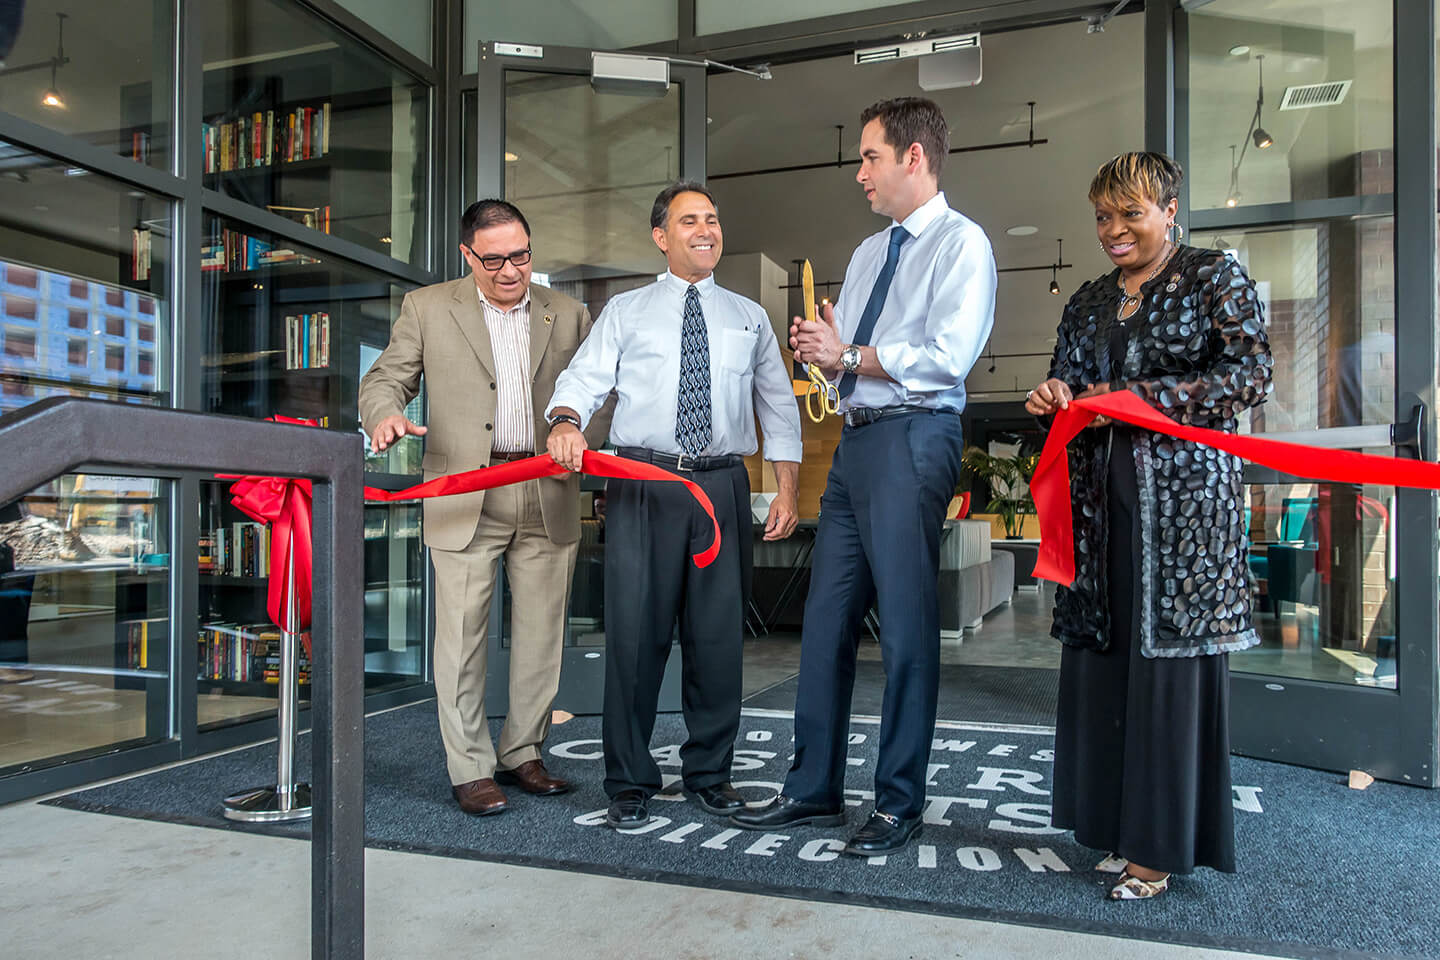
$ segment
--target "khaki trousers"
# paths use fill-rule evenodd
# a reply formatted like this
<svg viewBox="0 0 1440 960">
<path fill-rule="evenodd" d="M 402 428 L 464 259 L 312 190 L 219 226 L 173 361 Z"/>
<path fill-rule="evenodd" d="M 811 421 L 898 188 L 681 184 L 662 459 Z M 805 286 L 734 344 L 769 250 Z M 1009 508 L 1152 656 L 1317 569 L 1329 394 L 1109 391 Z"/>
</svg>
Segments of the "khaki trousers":
<svg viewBox="0 0 1440 960">
<path fill-rule="evenodd" d="M 550 726 L 552 703 L 557 691 L 568 602 L 578 543 L 555 544 L 544 531 L 537 480 L 489 490 L 471 544 L 459 551 L 431 550 L 436 592 L 434 671 L 440 728 L 452 785 L 492 777 L 497 767 L 505 771 L 537 758 Z M 501 731 L 497 753 L 488 731 L 485 702 L 489 614 L 501 556 L 505 561 L 512 596 L 508 715 Z"/>
</svg>

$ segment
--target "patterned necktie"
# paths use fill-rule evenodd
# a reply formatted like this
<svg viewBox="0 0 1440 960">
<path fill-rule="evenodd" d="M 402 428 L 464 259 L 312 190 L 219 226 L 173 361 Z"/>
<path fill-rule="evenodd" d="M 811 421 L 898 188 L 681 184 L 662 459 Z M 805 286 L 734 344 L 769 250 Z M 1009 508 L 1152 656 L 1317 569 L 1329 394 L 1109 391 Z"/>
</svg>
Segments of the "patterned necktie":
<svg viewBox="0 0 1440 960">
<path fill-rule="evenodd" d="M 686 293 L 683 314 L 675 438 L 682 451 L 689 456 L 697 456 L 709 446 L 712 436 L 711 381 L 708 337 L 698 290 L 691 284 Z"/>
<path fill-rule="evenodd" d="M 901 247 L 911 236 L 902 226 L 896 225 L 891 231 L 886 259 L 873 288 L 863 312 L 852 342 L 858 346 L 868 345 L 876 323 L 884 305 L 896 267 Z M 857 379 L 856 374 L 848 372 L 843 375 L 838 387 L 839 396 L 843 399 L 849 396 L 855 388 Z"/>
</svg>

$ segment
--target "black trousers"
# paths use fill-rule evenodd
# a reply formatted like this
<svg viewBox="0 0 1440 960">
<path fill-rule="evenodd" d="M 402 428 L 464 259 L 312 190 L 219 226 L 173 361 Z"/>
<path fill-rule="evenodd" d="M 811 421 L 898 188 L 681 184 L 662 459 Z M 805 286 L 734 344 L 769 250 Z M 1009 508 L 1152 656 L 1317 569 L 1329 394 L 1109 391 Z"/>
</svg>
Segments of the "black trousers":
<svg viewBox="0 0 1440 960">
<path fill-rule="evenodd" d="M 837 806 L 843 801 L 851 701 L 862 620 L 873 601 L 878 603 L 880 649 L 886 674 L 875 781 L 875 809 L 902 818 L 917 816 L 923 808 L 937 702 L 940 637 L 938 582 L 939 547 L 946 510 L 960 476 L 962 444 L 961 418 L 952 412 L 928 412 L 894 417 L 843 430 L 824 491 L 804 618 L 795 721 L 795 757 L 782 792 L 795 800 Z"/>
<path fill-rule="evenodd" d="M 650 751 L 660 686 L 678 622 L 682 661 L 682 707 L 689 738 L 680 751 L 684 784 L 692 790 L 728 781 L 740 716 L 744 604 L 750 588 L 753 550 L 751 535 L 749 478 L 744 465 L 683 474 L 700 486 L 711 500 L 721 529 L 722 547 L 713 564 L 698 570 L 690 558 L 711 544 L 711 522 L 683 485 L 667 482 L 612 479 L 607 482 L 606 511 L 605 592 L 607 662 L 602 730 L 608 795 L 636 788 L 652 795 L 662 787 L 661 773 Z"/>
</svg>

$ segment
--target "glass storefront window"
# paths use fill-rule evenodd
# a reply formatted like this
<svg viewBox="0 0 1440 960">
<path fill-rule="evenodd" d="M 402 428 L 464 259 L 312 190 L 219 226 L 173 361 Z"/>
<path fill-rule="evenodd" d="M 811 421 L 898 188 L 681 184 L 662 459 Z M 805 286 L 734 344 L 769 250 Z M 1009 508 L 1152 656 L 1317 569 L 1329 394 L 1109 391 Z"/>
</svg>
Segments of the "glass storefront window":
<svg viewBox="0 0 1440 960">
<path fill-rule="evenodd" d="M 1395 688 L 1397 680 L 1394 547 L 1394 488 L 1332 484 L 1255 482 L 1248 486 L 1246 513 L 1251 543 L 1249 562 L 1255 627 L 1261 636 L 1261 646 L 1230 656 L 1231 670 L 1336 683 Z M 1388 457 L 1393 452 L 1385 448 L 1359 451 Z"/>
<path fill-rule="evenodd" d="M 77 3 L 58 0 L 33 0 L 5 4 L 0 20 L 0 110 L 145 164 L 168 170 L 170 162 L 170 120 L 174 98 L 174 4 L 142 0 L 108 0 L 104 3 Z"/>
<path fill-rule="evenodd" d="M 203 396 L 206 411 L 259 418 L 278 415 L 316 421 L 323 429 L 358 431 L 358 381 L 386 344 L 407 288 L 383 275 L 298 244 L 284 242 L 224 218 L 208 216 L 202 252 L 204 317 Z M 199 723 L 212 726 L 275 712 L 275 689 L 269 661 L 278 656 L 278 631 L 265 615 L 269 552 L 268 532 L 229 505 L 228 483 L 202 483 L 200 597 L 201 635 Z M 418 681 L 423 647 L 423 572 L 418 507 L 391 505 L 365 508 L 367 690 Z M 421 439 L 408 437 L 379 456 L 365 456 L 368 473 L 419 474 Z M 423 398 L 416 397 L 406 415 L 422 423 Z M 302 682 L 308 678 L 308 662 L 301 662 Z"/>
<path fill-rule="evenodd" d="M 304 224 L 412 264 L 426 264 L 428 171 L 425 157 L 429 136 L 429 88 L 323 21 L 295 6 L 270 0 L 225 0 L 206 12 L 220 29 L 207 30 L 205 48 L 203 125 L 200 131 L 205 186 Z"/>
<path fill-rule="evenodd" d="M 484 0 L 464 0 L 464 72 L 475 73 L 478 66 L 478 47 L 482 41 L 503 41 L 611 50 L 665 43 L 678 38 L 676 0 L 608 0 L 603 4 L 576 3 L 571 0 L 533 0 L 527 3 L 498 4 Z"/>
<path fill-rule="evenodd" d="M 1190 156 L 1188 175 L 1192 210 L 1389 193 L 1393 190 L 1392 0 L 1355 0 L 1345 3 L 1316 4 L 1310 0 L 1219 0 L 1194 9 L 1188 21 Z M 1263 101 L 1256 119 L 1257 100 L 1263 90 Z"/>
<path fill-rule="evenodd" d="M 680 89 L 673 83 L 665 95 L 656 98 L 595 91 L 586 76 L 565 76 L 513 70 L 506 72 L 505 198 L 520 207 L 531 225 L 536 281 L 582 301 L 596 317 L 611 295 L 651 282 L 666 267 L 650 235 L 649 214 L 656 194 L 679 175 Z"/>
<path fill-rule="evenodd" d="M 1274 362 L 1272 398 L 1249 416 L 1250 429 L 1259 432 L 1293 432 L 1329 427 L 1386 424 L 1394 421 L 1395 298 L 1392 217 L 1374 217 L 1216 232 L 1195 232 L 1188 240 L 1197 246 L 1228 250 L 1245 266 L 1261 297 Z"/>
<path fill-rule="evenodd" d="M 169 201 L 10 144 L 0 143 L 0 340 L 0 413 L 12 410 L 51 395 L 73 395 L 146 402 L 161 401 L 169 391 L 170 313 L 166 297 L 171 208 Z"/>
<path fill-rule="evenodd" d="M 168 611 L 171 483 L 153 478 L 74 474 L 63 476 L 0 508 L 0 680 L 0 777 L 170 738 L 169 680 L 172 642 Z"/>
<path fill-rule="evenodd" d="M 399 4 L 386 0 L 336 0 L 339 4 L 425 62 L 431 64 L 432 7 L 428 1 L 415 4 Z"/>
<path fill-rule="evenodd" d="M 1274 394 L 1241 425 L 1254 433 L 1292 433 L 1330 427 L 1388 424 L 1394 420 L 1395 303 L 1392 218 L 1373 217 L 1196 233 L 1190 238 L 1195 245 L 1226 250 L 1244 264 L 1261 296 L 1274 363 Z M 1393 489 L 1276 481 L 1274 476 L 1248 468 L 1247 518 L 1255 620 L 1262 646 L 1231 657 L 1233 670 L 1332 682 L 1393 687 L 1397 681 L 1393 600 Z M 1361 451 L 1389 457 L 1394 452 L 1387 448 Z"/>
</svg>

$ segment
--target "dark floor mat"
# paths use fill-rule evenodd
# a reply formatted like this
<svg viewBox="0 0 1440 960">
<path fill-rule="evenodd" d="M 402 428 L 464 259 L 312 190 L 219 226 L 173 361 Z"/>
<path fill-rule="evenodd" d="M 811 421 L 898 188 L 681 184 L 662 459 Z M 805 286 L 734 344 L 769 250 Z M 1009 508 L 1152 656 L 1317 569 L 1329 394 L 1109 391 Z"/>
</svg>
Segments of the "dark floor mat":
<svg viewBox="0 0 1440 960">
<path fill-rule="evenodd" d="M 599 718 L 581 717 L 553 728 L 545 759 L 552 772 L 575 781 L 573 792 L 555 797 L 512 796 L 510 811 L 499 817 L 467 818 L 450 798 L 433 702 L 375 715 L 366 722 L 366 835 L 372 847 L 525 864 L 806 899 L 847 902 L 1146 939 L 1294 956 L 1433 956 L 1440 937 L 1436 863 L 1440 863 L 1440 793 L 1379 782 L 1363 792 L 1348 789 L 1342 776 L 1236 757 L 1233 765 L 1240 874 L 1224 875 L 1208 870 L 1173 879 L 1171 891 L 1154 901 L 1116 904 L 1103 899 L 1107 877 L 1092 871 L 1101 854 L 1048 827 L 1052 736 L 1041 731 L 940 725 L 934 745 L 924 833 L 901 853 L 868 861 L 841 856 L 837 848 L 868 811 L 878 729 L 873 719 L 854 721 L 847 779 L 850 828 L 793 828 L 772 834 L 740 832 L 677 797 L 652 800 L 653 823 L 624 835 L 605 828 Z M 221 818 L 220 796 L 274 775 L 273 743 L 204 759 L 49 801 L 71 808 L 299 837 L 308 836 L 308 826 L 248 827 Z M 746 715 L 737 744 L 734 781 L 750 800 L 761 799 L 779 786 L 790 763 L 792 722 L 782 715 Z M 653 742 L 663 772 L 676 776 L 684 733 L 680 717 L 665 714 L 658 721 Z M 297 767 L 308 770 L 309 736 L 304 736 Z"/>
<path fill-rule="evenodd" d="M 940 691 L 937 709 L 937 719 L 966 722 L 1054 726 L 1058 690 L 1058 669 L 957 665 L 942 665 L 940 669 Z M 877 661 L 862 660 L 858 663 L 851 712 L 857 715 L 880 716 L 885 677 L 883 665 Z M 793 677 L 745 699 L 745 707 L 793 711 L 798 687 L 798 677 Z"/>
</svg>

